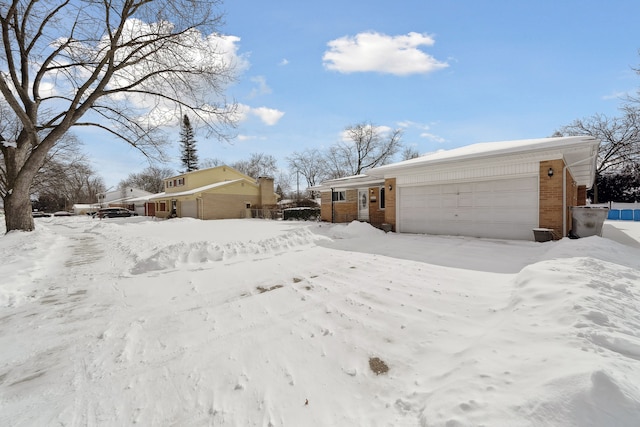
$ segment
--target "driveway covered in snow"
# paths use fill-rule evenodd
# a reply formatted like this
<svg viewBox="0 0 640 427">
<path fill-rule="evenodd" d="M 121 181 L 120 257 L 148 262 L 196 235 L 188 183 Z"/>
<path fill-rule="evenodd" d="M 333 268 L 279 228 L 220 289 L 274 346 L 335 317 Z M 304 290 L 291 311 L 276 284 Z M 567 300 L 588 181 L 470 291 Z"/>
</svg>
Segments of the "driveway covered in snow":
<svg viewBox="0 0 640 427">
<path fill-rule="evenodd" d="M 78 218 L 39 218 L 34 233 L 11 233 L 0 238 L 0 349 L 0 425 L 258 425 L 262 426 L 393 425 L 437 426 L 496 425 L 522 426 L 545 425 L 635 425 L 640 416 L 640 252 L 634 245 L 640 238 L 637 223 L 606 223 L 605 236 L 543 243 L 384 233 L 360 222 L 346 225 L 254 220 L 202 221 L 186 219 L 155 221 L 144 218 L 97 220 Z"/>
</svg>

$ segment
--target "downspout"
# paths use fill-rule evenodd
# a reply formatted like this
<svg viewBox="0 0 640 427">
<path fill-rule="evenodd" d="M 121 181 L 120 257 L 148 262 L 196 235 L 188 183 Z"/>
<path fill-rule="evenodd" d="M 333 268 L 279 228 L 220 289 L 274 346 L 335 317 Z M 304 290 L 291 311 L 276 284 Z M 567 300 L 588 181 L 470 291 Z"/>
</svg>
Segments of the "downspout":
<svg viewBox="0 0 640 427">
<path fill-rule="evenodd" d="M 331 200 L 331 223 L 333 223 L 335 222 L 334 213 L 334 202 L 333 198 L 334 188 L 331 188 L 331 196 L 330 194 Z"/>
<path fill-rule="evenodd" d="M 563 228 L 563 237 L 567 237 L 567 209 L 568 209 L 566 197 L 566 170 L 571 167 L 578 165 L 587 161 L 595 161 L 597 154 L 597 150 L 596 153 L 592 156 L 569 165 L 565 164 L 563 168 Z"/>
</svg>

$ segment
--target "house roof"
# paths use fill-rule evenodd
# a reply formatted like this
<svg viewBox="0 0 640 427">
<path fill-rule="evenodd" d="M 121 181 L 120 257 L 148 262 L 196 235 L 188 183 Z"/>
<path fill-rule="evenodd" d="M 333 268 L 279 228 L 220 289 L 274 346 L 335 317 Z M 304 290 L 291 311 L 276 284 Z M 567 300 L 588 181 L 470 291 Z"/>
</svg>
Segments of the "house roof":
<svg viewBox="0 0 640 427">
<path fill-rule="evenodd" d="M 223 181 L 195 188 L 190 190 L 186 190 L 181 192 L 169 193 L 160 193 L 150 198 L 149 200 L 155 200 L 171 198 L 190 195 L 201 192 L 216 188 L 223 187 L 230 184 L 242 181 L 247 181 L 242 178 L 234 180 L 227 181 Z"/>
<path fill-rule="evenodd" d="M 584 136 L 546 138 L 496 142 L 480 143 L 449 150 L 440 151 L 404 161 L 377 167 L 367 171 L 368 175 L 376 177 L 388 177 L 397 173 L 414 169 L 460 162 L 518 155 L 533 157 L 543 155 L 556 156 L 564 159 L 575 180 L 581 185 L 592 186 L 594 179 L 598 149 L 600 141 L 592 137 Z"/>
<path fill-rule="evenodd" d="M 384 177 L 375 177 L 364 174 L 350 176 L 339 178 L 322 182 L 320 185 L 309 187 L 308 190 L 327 190 L 332 188 L 335 190 L 349 189 L 353 188 L 364 187 L 371 185 L 379 185 L 384 183 Z"/>
<path fill-rule="evenodd" d="M 146 202 L 150 200 L 155 197 L 163 196 L 166 192 L 159 192 L 161 193 L 150 194 L 146 196 L 139 197 L 133 198 L 126 200 L 129 202 Z"/>
<path fill-rule="evenodd" d="M 221 165 L 203 169 L 199 169 L 188 172 L 183 173 L 169 177 L 164 178 L 164 180 L 170 180 L 182 177 L 189 175 L 194 175 L 209 172 L 212 170 L 226 168 L 234 171 L 238 174 L 245 177 L 249 182 L 256 179 L 230 166 L 224 164 Z"/>
</svg>

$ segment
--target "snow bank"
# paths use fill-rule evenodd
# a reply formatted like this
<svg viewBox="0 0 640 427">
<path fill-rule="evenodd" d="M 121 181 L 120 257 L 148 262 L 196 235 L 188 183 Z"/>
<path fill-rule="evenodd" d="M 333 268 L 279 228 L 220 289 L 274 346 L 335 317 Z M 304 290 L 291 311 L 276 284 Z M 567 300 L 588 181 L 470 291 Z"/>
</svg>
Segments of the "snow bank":
<svg viewBox="0 0 640 427">
<path fill-rule="evenodd" d="M 292 250 L 302 250 L 304 246 L 308 246 L 323 237 L 311 233 L 307 228 L 298 228 L 283 235 L 255 242 L 251 241 L 245 242 L 240 241 L 227 243 L 221 245 L 214 242 L 204 241 L 189 243 L 177 243 L 151 249 L 151 254 L 136 258 L 135 265 L 131 270 L 132 274 L 141 274 L 153 271 L 178 268 L 180 267 L 191 268 L 214 262 L 235 260 L 237 262 L 254 260 L 260 257 L 277 255 Z"/>
<path fill-rule="evenodd" d="M 0 266 L 0 408 L 0 425 L 243 425 L 288 426 L 364 425 L 451 426 L 484 425 L 526 426 L 609 425 L 636 427 L 640 414 L 640 251 L 601 237 L 541 243 L 385 233 L 360 222 L 342 225 L 246 220 L 219 221 L 124 219 L 42 218 L 35 233 L 11 233 L 0 238 L 0 255 L 8 261 Z M 388 366 L 388 373 L 374 372 L 371 361 Z"/>
</svg>

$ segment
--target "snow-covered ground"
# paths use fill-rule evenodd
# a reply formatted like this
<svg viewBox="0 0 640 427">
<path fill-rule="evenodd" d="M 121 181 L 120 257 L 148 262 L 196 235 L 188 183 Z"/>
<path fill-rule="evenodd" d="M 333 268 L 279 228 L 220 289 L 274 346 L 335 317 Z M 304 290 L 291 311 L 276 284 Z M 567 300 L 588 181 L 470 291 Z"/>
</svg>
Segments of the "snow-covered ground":
<svg viewBox="0 0 640 427">
<path fill-rule="evenodd" d="M 0 425 L 5 426 L 220 426 L 640 426 L 640 222 L 606 222 L 603 236 L 543 243 L 384 233 L 362 223 L 338 224 L 249 220 L 202 221 L 183 219 L 156 221 L 145 218 L 101 220 L 73 217 L 38 219 L 35 233 L 12 232 L 0 238 Z"/>
</svg>

